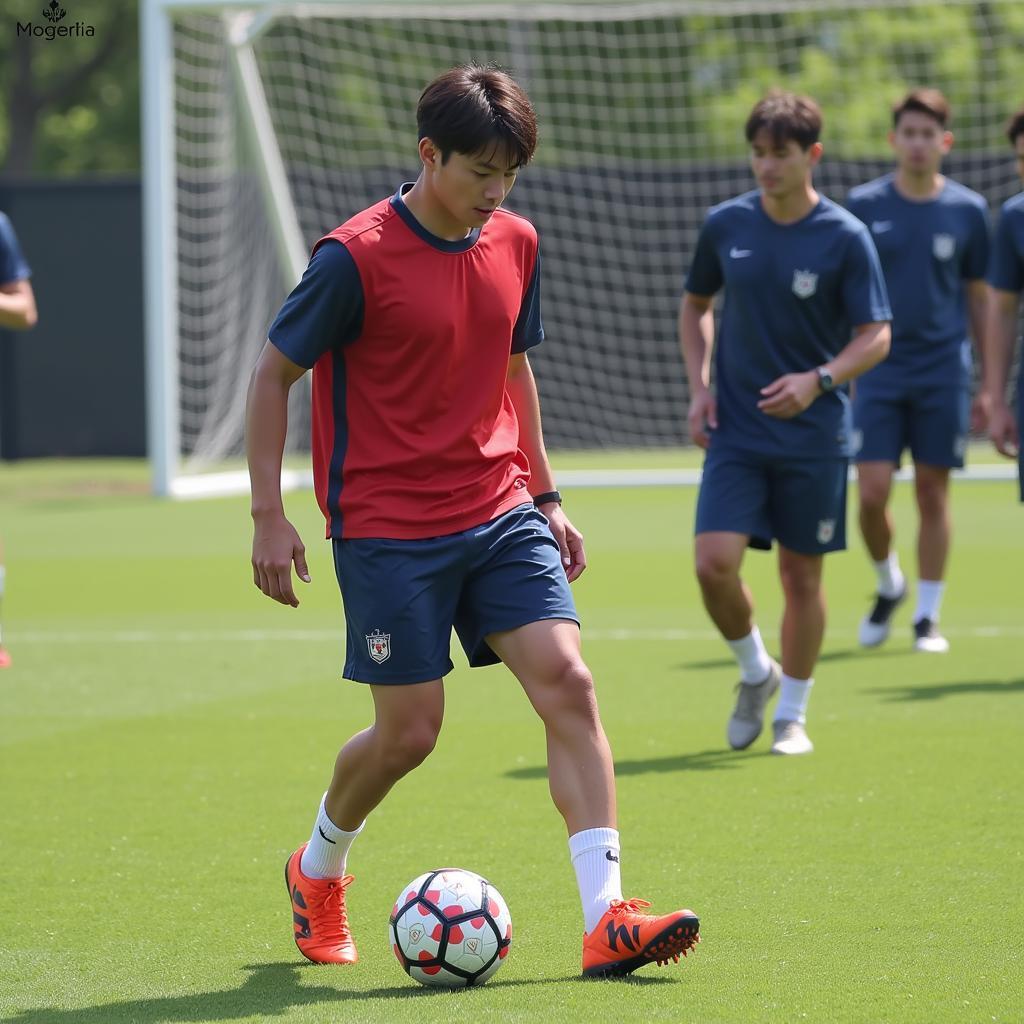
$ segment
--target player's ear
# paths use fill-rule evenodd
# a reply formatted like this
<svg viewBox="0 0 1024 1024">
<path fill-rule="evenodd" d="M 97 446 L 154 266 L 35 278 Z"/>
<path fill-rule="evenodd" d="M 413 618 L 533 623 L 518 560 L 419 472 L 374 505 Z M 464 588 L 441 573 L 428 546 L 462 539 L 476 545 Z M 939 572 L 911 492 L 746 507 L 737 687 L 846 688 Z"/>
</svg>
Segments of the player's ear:
<svg viewBox="0 0 1024 1024">
<path fill-rule="evenodd" d="M 895 148 L 895 144 L 896 134 L 894 130 L 890 130 L 887 135 L 888 140 L 890 147 Z"/>
<path fill-rule="evenodd" d="M 422 164 L 426 167 L 437 169 L 441 163 L 441 151 L 429 137 L 424 137 L 419 142 L 419 153 Z"/>
<path fill-rule="evenodd" d="M 808 151 L 810 158 L 810 162 L 812 167 L 817 165 L 820 161 L 823 154 L 823 145 L 820 141 L 812 144 Z"/>
<path fill-rule="evenodd" d="M 954 143 L 954 136 L 952 132 L 947 130 L 943 132 L 942 143 L 942 151 L 944 154 L 949 152 L 952 148 Z"/>
</svg>

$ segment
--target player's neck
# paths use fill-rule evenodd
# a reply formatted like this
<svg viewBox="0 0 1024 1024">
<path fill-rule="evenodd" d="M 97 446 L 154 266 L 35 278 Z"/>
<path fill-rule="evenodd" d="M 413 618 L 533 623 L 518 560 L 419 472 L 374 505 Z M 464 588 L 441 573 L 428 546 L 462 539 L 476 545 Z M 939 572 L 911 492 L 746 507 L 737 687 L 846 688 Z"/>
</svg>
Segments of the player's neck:
<svg viewBox="0 0 1024 1024">
<path fill-rule="evenodd" d="M 794 223 L 806 217 L 815 207 L 818 203 L 820 198 L 813 186 L 808 183 L 804 188 L 785 195 L 774 197 L 762 191 L 761 196 L 762 207 L 769 218 L 777 223 L 784 225 Z"/>
<path fill-rule="evenodd" d="M 916 201 L 928 200 L 936 197 L 943 189 L 945 182 L 945 178 L 940 172 L 931 172 L 919 174 L 903 168 L 898 168 L 894 183 L 897 192 L 905 198 Z"/>
<path fill-rule="evenodd" d="M 407 208 L 426 231 L 445 241 L 461 241 L 469 235 L 471 228 L 457 222 L 431 192 L 421 176 L 412 188 L 401 197 Z"/>
</svg>

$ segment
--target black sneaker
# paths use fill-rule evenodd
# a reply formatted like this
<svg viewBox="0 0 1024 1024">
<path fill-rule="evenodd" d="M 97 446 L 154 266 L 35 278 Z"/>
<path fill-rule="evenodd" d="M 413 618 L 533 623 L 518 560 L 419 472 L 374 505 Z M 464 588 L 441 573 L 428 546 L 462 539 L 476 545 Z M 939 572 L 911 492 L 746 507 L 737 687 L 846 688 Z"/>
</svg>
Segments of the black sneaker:
<svg viewBox="0 0 1024 1024">
<path fill-rule="evenodd" d="M 913 624 L 914 640 L 913 646 L 915 651 L 930 653 L 946 653 L 949 649 L 949 641 L 938 632 L 937 624 L 928 618 L 922 618 Z"/>
<path fill-rule="evenodd" d="M 907 588 L 905 583 L 898 596 L 889 598 L 877 593 L 871 612 L 861 621 L 858 638 L 862 647 L 871 648 L 881 645 L 889 636 L 892 617 L 898 606 L 907 598 Z"/>
</svg>

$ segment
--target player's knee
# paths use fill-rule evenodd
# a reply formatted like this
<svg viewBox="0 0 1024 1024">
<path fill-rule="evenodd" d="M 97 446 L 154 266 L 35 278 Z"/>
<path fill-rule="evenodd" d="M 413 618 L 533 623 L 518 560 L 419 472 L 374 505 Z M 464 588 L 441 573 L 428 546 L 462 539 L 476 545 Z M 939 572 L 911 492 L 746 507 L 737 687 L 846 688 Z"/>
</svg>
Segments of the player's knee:
<svg viewBox="0 0 1024 1024">
<path fill-rule="evenodd" d="M 546 683 L 536 701 L 538 711 L 545 720 L 569 714 L 576 716 L 596 717 L 597 704 L 592 675 L 585 663 L 578 657 L 561 657 L 549 667 Z"/>
<path fill-rule="evenodd" d="M 706 591 L 713 591 L 729 584 L 735 575 L 735 568 L 730 560 L 717 551 L 698 551 L 695 560 L 695 570 L 698 581 L 702 589 Z"/>
<path fill-rule="evenodd" d="M 919 512 L 922 517 L 935 519 L 944 517 L 947 510 L 947 492 L 945 486 L 935 481 L 930 480 L 923 483 L 919 482 L 916 489 L 916 495 Z"/>
<path fill-rule="evenodd" d="M 434 749 L 440 729 L 440 723 L 428 719 L 421 721 L 410 721 L 388 735 L 381 751 L 384 760 L 394 774 L 400 775 L 412 770 L 424 761 Z"/>
<path fill-rule="evenodd" d="M 890 489 L 887 484 L 879 483 L 866 483 L 862 481 L 859 490 L 859 501 L 861 510 L 870 513 L 880 513 L 884 510 L 888 502 Z"/>
<path fill-rule="evenodd" d="M 780 565 L 780 577 L 782 586 L 787 599 L 791 601 L 805 602 L 816 600 L 820 593 L 821 575 L 816 567 L 799 564 Z"/>
</svg>

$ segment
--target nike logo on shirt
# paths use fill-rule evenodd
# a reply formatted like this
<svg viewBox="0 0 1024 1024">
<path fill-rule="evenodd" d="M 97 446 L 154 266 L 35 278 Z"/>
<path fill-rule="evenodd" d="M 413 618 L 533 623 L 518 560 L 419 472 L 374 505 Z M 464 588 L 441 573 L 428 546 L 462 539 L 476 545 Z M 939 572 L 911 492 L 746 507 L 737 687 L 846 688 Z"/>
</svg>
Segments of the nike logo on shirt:
<svg viewBox="0 0 1024 1024">
<path fill-rule="evenodd" d="M 892 229 L 893 226 L 892 221 L 885 220 L 883 221 L 873 221 L 871 225 L 871 231 L 876 234 L 885 233 Z"/>
<path fill-rule="evenodd" d="M 740 259 L 748 257 L 752 254 L 752 250 L 746 249 L 740 249 L 736 247 L 732 247 L 729 254 L 732 259 Z"/>
</svg>

